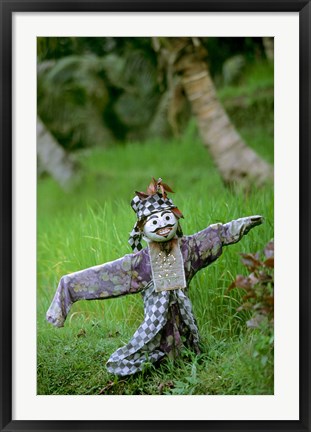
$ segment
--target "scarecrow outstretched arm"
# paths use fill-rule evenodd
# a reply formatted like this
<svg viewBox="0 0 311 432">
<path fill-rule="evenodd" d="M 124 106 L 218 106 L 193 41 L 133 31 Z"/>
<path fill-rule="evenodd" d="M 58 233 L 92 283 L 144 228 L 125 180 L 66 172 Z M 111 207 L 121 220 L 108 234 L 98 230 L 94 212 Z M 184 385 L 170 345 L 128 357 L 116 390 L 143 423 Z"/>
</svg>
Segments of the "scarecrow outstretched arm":
<svg viewBox="0 0 311 432">
<path fill-rule="evenodd" d="M 222 253 L 223 246 L 229 245 L 238 242 L 244 235 L 248 233 L 251 228 L 262 223 L 264 219 L 260 216 L 252 216 L 248 217 L 242 218 L 223 224 L 220 223 L 211 225 L 205 229 L 193 235 L 186 238 L 186 239 L 191 251 L 191 275 L 210 264 L 218 258 Z"/>
<path fill-rule="evenodd" d="M 86 300 L 105 299 L 124 295 L 141 291 L 146 286 L 146 282 L 139 276 L 138 268 L 141 263 L 141 254 L 131 254 L 114 261 L 63 276 L 60 281 L 53 300 L 47 312 L 46 317 L 49 322 L 58 327 L 62 327 L 71 307 L 73 303 L 79 300 Z"/>
<path fill-rule="evenodd" d="M 237 219 L 225 224 L 220 226 L 220 234 L 221 240 L 223 245 L 229 245 L 237 242 L 245 235 L 254 227 L 263 223 L 263 217 L 259 215 L 256 215 Z"/>
</svg>

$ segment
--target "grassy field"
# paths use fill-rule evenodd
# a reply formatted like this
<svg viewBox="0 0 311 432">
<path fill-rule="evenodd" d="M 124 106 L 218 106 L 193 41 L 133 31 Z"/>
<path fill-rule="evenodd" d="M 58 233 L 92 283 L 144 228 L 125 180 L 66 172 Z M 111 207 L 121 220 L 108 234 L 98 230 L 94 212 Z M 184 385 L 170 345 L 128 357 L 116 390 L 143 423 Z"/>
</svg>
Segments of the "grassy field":
<svg viewBox="0 0 311 432">
<path fill-rule="evenodd" d="M 241 193 L 233 194 L 224 188 L 205 150 L 196 136 L 189 134 L 180 141 L 161 143 L 133 144 L 103 152 L 98 150 L 80 156 L 81 161 L 88 174 L 72 192 L 64 193 L 49 177 L 39 181 L 38 189 L 38 394 L 45 394 L 192 394 L 265 394 L 273 392 L 273 377 L 271 348 L 263 331 L 245 329 L 246 313 L 236 312 L 240 299 L 240 293 L 226 291 L 236 274 L 245 272 L 239 258 L 239 252 L 254 252 L 261 249 L 273 236 L 273 192 L 271 187 L 255 191 L 247 196 Z M 127 240 L 136 218 L 129 205 L 135 189 L 144 190 L 152 175 L 163 177 L 176 191 L 174 201 L 184 213 L 183 228 L 185 234 L 191 234 L 215 222 L 224 222 L 243 216 L 259 214 L 265 215 L 265 224 L 253 230 L 239 243 L 226 248 L 219 260 L 196 276 L 191 284 L 190 295 L 198 322 L 204 350 L 201 356 L 190 355 L 174 364 L 167 363 L 158 368 L 122 381 L 106 373 L 104 364 L 114 350 L 128 341 L 144 317 L 140 295 L 98 302 L 80 302 L 75 304 L 64 328 L 56 329 L 45 322 L 45 313 L 53 297 L 58 281 L 62 275 L 114 259 L 130 252 Z M 269 363 L 262 361 L 257 344 L 265 345 L 261 348 L 262 356 L 269 355 Z"/>
<path fill-rule="evenodd" d="M 239 253 L 260 251 L 273 236 L 274 204 L 273 187 L 269 186 L 245 195 L 241 192 L 231 192 L 224 187 L 207 151 L 203 147 L 193 124 L 181 138 L 169 141 L 156 139 L 143 144 L 131 143 L 104 150 L 94 149 L 81 152 L 76 157 L 81 166 L 83 174 L 75 187 L 65 193 L 49 176 L 38 180 L 37 299 L 37 393 L 59 395 L 188 395 L 195 394 L 218 395 L 232 395 L 273 394 L 273 336 L 270 328 L 247 329 L 248 312 L 236 310 L 241 303 L 242 293 L 236 289 L 229 292 L 228 287 L 237 274 L 245 274 L 245 267 L 241 264 Z M 225 248 L 223 254 L 215 263 L 198 273 L 190 284 L 190 294 L 202 341 L 202 352 L 199 356 L 189 351 L 173 363 L 168 360 L 155 369 L 152 365 L 142 373 L 125 378 L 117 378 L 106 371 L 105 363 L 114 350 L 127 343 L 143 319 L 143 306 L 140 294 L 102 301 L 80 302 L 74 304 L 63 329 L 56 329 L 45 321 L 45 314 L 53 297 L 59 280 L 62 275 L 119 258 L 131 250 L 126 241 L 135 221 L 135 215 L 129 205 L 135 190 L 145 190 L 152 176 L 163 178 L 176 192 L 172 197 L 185 216 L 182 224 L 184 235 L 194 233 L 215 222 L 226 222 L 239 217 L 262 213 L 266 223 L 254 229 L 238 243 Z M 245 121 L 241 130 L 250 145 L 269 160 L 273 162 L 273 122 L 264 127 L 255 117 L 252 123 Z"/>
</svg>

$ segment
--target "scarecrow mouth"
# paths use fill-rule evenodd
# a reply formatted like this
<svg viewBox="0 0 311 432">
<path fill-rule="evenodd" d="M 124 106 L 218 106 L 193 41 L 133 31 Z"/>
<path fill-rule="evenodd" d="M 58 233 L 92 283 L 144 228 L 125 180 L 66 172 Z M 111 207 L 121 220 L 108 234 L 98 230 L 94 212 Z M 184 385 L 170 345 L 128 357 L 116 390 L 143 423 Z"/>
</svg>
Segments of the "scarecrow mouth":
<svg viewBox="0 0 311 432">
<path fill-rule="evenodd" d="M 164 237 L 169 236 L 167 235 L 171 232 L 172 228 L 167 226 L 168 227 L 163 227 L 156 230 L 155 232 L 156 234 Z"/>
</svg>

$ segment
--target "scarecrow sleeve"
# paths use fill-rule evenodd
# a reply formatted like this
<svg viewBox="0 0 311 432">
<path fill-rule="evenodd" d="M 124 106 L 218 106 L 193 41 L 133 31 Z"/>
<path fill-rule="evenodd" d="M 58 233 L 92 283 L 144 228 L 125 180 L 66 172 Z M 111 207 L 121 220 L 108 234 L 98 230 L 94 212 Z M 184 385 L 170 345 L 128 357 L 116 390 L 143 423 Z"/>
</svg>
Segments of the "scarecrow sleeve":
<svg viewBox="0 0 311 432">
<path fill-rule="evenodd" d="M 246 217 L 231 221 L 231 222 L 221 225 L 220 232 L 221 239 L 223 245 L 229 245 L 237 242 L 245 235 L 254 227 L 258 225 L 262 224 L 263 220 L 262 216 L 256 215 L 254 216 Z"/>
<path fill-rule="evenodd" d="M 191 236 L 187 237 L 187 243 L 191 252 L 190 255 L 191 267 L 189 273 L 191 277 L 199 270 L 205 267 L 213 262 L 221 255 L 223 246 L 229 245 L 237 242 L 255 226 L 259 225 L 263 222 L 263 218 L 260 216 L 250 216 L 231 221 L 225 224 L 214 224 L 199 232 Z"/>
<path fill-rule="evenodd" d="M 139 292 L 146 286 L 150 279 L 150 265 L 146 260 L 145 254 L 142 251 L 136 254 L 125 255 L 124 257 L 117 260 L 63 276 L 60 281 L 53 300 L 47 312 L 46 317 L 49 322 L 57 327 L 62 327 L 71 307 L 73 303 L 79 300 L 89 300 L 104 299 L 121 296 L 126 294 Z"/>
</svg>

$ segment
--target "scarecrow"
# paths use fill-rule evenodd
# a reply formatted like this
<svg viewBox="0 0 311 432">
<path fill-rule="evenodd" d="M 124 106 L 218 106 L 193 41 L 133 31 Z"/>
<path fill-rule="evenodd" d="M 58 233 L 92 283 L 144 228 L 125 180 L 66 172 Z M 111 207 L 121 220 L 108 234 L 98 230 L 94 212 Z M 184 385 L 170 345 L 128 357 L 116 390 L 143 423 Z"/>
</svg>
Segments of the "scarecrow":
<svg viewBox="0 0 311 432">
<path fill-rule="evenodd" d="M 133 374 L 142 370 L 146 362 L 157 363 L 166 355 L 174 359 L 185 345 L 199 354 L 199 335 L 188 294 L 189 283 L 196 273 L 213 262 L 221 255 L 223 247 L 237 242 L 255 226 L 263 223 L 263 218 L 257 215 L 238 219 L 224 224 L 218 223 L 190 236 L 184 236 L 179 222 L 183 215 L 166 194 L 174 191 L 160 179 L 151 181 L 146 193 L 138 191 L 130 204 L 137 215 L 137 220 L 128 240 L 134 252 L 116 260 L 63 276 L 60 281 L 55 295 L 47 314 L 47 320 L 57 327 L 62 327 L 72 305 L 79 300 L 93 300 L 104 299 L 141 292 L 144 303 L 144 320 L 133 336 L 129 343 L 115 351 L 108 360 L 106 365 L 109 372 L 121 376 Z M 148 246 L 144 249 L 141 244 L 143 238 Z"/>
</svg>

